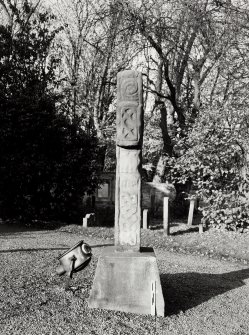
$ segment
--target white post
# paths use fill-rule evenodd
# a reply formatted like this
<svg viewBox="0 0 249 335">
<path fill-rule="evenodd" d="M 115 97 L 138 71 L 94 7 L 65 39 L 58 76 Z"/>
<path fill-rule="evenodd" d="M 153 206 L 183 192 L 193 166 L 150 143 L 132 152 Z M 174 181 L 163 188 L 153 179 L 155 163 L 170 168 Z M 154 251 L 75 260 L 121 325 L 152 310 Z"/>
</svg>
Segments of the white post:
<svg viewBox="0 0 249 335">
<path fill-rule="evenodd" d="M 199 225 L 199 233 L 202 234 L 203 232 L 203 224 L 201 222 Z"/>
<path fill-rule="evenodd" d="M 151 284 L 151 315 L 155 316 L 156 314 L 156 281 L 152 281 Z"/>
<path fill-rule="evenodd" d="M 163 226 L 167 236 L 168 234 L 169 236 L 170 231 L 169 233 L 169 197 L 164 197 L 163 214 Z"/>
<path fill-rule="evenodd" d="M 148 229 L 148 209 L 144 209 L 143 212 L 143 229 Z"/>
<path fill-rule="evenodd" d="M 83 228 L 87 228 L 87 218 L 85 218 L 87 217 L 83 218 Z"/>
<path fill-rule="evenodd" d="M 188 225 L 191 226 L 192 226 L 193 220 L 194 209 L 195 203 L 195 199 L 190 199 L 189 215 L 188 216 Z"/>
</svg>

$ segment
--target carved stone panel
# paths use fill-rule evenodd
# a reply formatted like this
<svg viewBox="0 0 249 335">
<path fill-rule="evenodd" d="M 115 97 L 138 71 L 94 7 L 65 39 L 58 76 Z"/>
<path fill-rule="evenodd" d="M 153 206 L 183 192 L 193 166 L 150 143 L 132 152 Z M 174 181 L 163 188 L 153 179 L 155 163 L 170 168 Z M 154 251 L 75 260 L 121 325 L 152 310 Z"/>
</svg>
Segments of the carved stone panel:
<svg viewBox="0 0 249 335">
<path fill-rule="evenodd" d="M 139 241 L 137 234 L 140 224 L 140 219 L 139 198 L 138 194 L 140 187 L 140 179 L 133 177 L 128 174 L 120 174 L 120 184 L 121 188 L 120 199 L 120 205 L 119 222 L 121 234 L 119 240 L 120 244 L 123 245 L 136 246 Z"/>
<path fill-rule="evenodd" d="M 141 74 L 135 71 L 128 70 L 118 73 L 118 84 L 117 91 L 118 89 L 117 108 L 117 145 L 125 147 L 137 146 L 141 144 L 142 136 L 143 125 L 142 100 L 142 79 Z"/>
<path fill-rule="evenodd" d="M 116 225 L 116 229 L 115 244 L 121 246 L 130 248 L 134 250 L 139 250 L 140 246 L 140 236 L 141 214 L 141 178 L 140 174 L 141 158 L 141 150 L 128 149 L 119 147 L 117 147 L 117 159 L 116 182 L 116 200 L 115 209 L 116 215 L 115 219 Z"/>
<path fill-rule="evenodd" d="M 122 102 L 125 101 L 129 102 L 134 101 L 138 103 L 142 104 L 142 76 L 139 72 L 131 70 L 124 70 L 126 71 L 119 72 L 117 76 L 117 82 L 118 86 L 117 97 L 118 102 Z"/>
</svg>

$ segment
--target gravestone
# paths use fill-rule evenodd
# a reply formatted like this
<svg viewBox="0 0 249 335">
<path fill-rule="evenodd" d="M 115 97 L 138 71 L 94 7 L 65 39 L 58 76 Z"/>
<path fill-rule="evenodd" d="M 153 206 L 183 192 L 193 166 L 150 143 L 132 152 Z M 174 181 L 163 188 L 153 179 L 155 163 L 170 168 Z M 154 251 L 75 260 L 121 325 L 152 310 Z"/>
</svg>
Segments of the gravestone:
<svg viewBox="0 0 249 335">
<path fill-rule="evenodd" d="M 83 225 L 82 223 L 83 228 L 90 227 L 88 226 L 93 226 L 95 222 L 95 214 L 93 213 L 89 213 L 87 214 L 86 215 L 84 219 L 83 217 Z"/>
<path fill-rule="evenodd" d="M 116 168 L 115 220 L 115 247 L 106 247 L 99 258 L 91 292 L 88 302 L 90 308 L 99 308 L 144 314 L 151 314 L 164 315 L 164 302 L 158 269 L 155 254 L 152 248 L 140 248 L 140 234 L 142 221 L 141 198 L 141 170 L 143 127 L 143 99 L 142 76 L 139 72 L 128 70 L 118 73 L 117 82 L 117 122 L 116 155 L 117 159 Z"/>
</svg>

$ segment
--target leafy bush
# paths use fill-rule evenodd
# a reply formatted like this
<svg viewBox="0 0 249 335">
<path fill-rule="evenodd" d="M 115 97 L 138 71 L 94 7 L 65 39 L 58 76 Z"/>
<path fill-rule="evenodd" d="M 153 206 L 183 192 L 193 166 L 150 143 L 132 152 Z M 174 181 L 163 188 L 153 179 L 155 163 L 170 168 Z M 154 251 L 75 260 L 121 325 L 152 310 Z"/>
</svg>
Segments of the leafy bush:
<svg viewBox="0 0 249 335">
<path fill-rule="evenodd" d="M 200 209 L 203 215 L 202 221 L 216 227 L 242 231 L 248 224 L 249 206 L 247 196 L 249 189 L 247 174 L 247 169 L 246 152 L 248 140 L 248 133 L 247 129 L 248 119 L 248 114 L 240 114 L 239 123 L 234 116 L 230 126 L 225 120 L 228 112 L 225 110 L 207 111 L 199 116 L 195 127 L 188 138 L 179 142 L 177 149 L 180 153 L 179 158 L 172 158 L 170 162 L 171 172 L 171 179 L 177 183 L 185 183 L 191 181 L 194 192 L 202 201 L 202 205 Z"/>
</svg>

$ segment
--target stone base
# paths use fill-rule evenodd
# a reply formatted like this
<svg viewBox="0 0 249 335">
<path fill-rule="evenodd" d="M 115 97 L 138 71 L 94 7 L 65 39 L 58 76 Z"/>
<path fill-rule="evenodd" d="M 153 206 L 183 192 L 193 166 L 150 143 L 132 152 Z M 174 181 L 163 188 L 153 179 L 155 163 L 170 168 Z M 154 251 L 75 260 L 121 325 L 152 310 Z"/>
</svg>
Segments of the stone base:
<svg viewBox="0 0 249 335">
<path fill-rule="evenodd" d="M 114 310 L 142 314 L 148 314 L 164 316 L 164 301 L 156 259 L 154 252 L 152 248 L 142 248 L 140 252 L 116 251 L 116 247 L 107 247 L 103 252 L 99 259 L 92 288 L 88 302 L 90 308 L 97 308 Z"/>
</svg>

